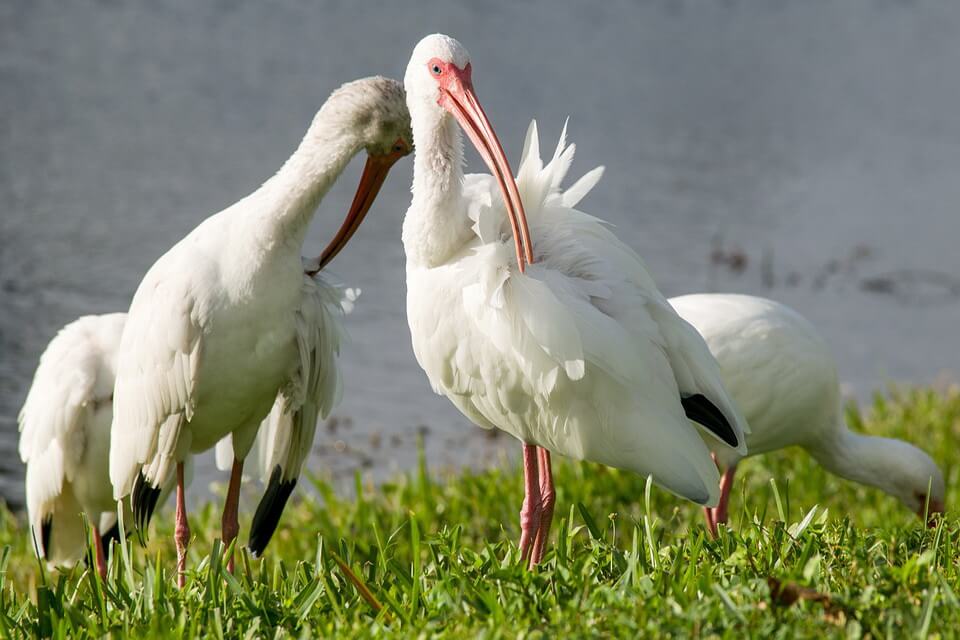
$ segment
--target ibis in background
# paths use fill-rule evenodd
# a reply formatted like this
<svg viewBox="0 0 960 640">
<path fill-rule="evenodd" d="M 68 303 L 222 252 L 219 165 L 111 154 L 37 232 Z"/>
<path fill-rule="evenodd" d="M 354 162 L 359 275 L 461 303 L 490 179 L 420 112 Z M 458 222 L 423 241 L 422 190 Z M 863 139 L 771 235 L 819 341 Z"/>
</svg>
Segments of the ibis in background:
<svg viewBox="0 0 960 640">
<path fill-rule="evenodd" d="M 846 479 L 878 488 L 893 496 L 922 518 L 944 511 L 945 487 L 941 470 L 923 450 L 900 440 L 859 434 L 848 429 L 844 417 L 836 364 L 827 344 L 810 322 L 788 306 L 760 297 L 731 294 L 692 294 L 669 299 L 672 307 L 701 333 L 720 366 L 724 383 L 752 428 L 746 440 L 749 456 L 792 446 L 805 448 L 825 469 Z M 729 498 L 737 465 L 744 455 L 726 448 L 713 448 L 723 473 L 718 507 L 704 509 L 709 529 L 715 534 L 718 523 L 726 523 Z"/>
<path fill-rule="evenodd" d="M 83 558 L 87 543 L 83 518 L 87 518 L 94 542 L 94 565 L 103 578 L 106 573 L 105 545 L 117 534 L 117 506 L 107 470 L 108 464 L 115 366 L 125 313 L 83 316 L 62 328 L 43 352 L 25 402 L 19 414 L 19 453 L 26 466 L 25 491 L 31 533 L 38 555 L 54 567 L 71 566 Z"/>
</svg>

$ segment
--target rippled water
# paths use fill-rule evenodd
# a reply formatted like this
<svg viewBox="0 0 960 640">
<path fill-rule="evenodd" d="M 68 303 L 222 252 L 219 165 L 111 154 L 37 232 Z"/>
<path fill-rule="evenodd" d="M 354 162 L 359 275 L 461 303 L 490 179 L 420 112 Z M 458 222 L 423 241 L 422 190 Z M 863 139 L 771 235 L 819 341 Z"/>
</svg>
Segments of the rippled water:
<svg viewBox="0 0 960 640">
<path fill-rule="evenodd" d="M 924 383 L 960 370 L 956 333 L 960 318 L 960 82 L 960 3 L 864 0 L 848 2 L 497 2 L 479 7 L 467 2 L 365 4 L 301 2 L 192 3 L 14 2 L 0 5 L 0 494 L 20 498 L 15 418 L 41 350 L 60 326 L 81 314 L 124 309 L 148 265 L 200 221 L 252 190 L 284 161 L 327 94 L 343 81 L 376 73 L 400 77 L 416 40 L 437 29 L 457 36 L 472 52 L 476 88 L 515 163 L 529 118 L 538 117 L 545 141 L 554 140 L 567 115 L 579 150 L 575 174 L 605 163 L 607 175 L 583 207 L 616 223 L 623 238 L 643 254 L 666 294 L 727 289 L 771 296 L 795 306 L 815 322 L 835 347 L 844 380 L 861 396 L 891 380 Z M 314 470 L 342 475 L 358 467 L 384 472 L 412 465 L 421 432 L 433 465 L 485 464 L 513 444 L 470 427 L 444 399 L 434 396 L 412 356 L 405 320 L 401 218 L 409 199 L 410 161 L 398 165 L 366 223 L 333 271 L 364 292 L 350 325 L 353 341 L 342 359 L 348 387 L 337 417 L 319 436 Z M 357 162 L 322 204 L 305 251 L 318 253 L 348 205 L 360 169 Z M 214 478 L 207 461 L 200 478 Z"/>
</svg>

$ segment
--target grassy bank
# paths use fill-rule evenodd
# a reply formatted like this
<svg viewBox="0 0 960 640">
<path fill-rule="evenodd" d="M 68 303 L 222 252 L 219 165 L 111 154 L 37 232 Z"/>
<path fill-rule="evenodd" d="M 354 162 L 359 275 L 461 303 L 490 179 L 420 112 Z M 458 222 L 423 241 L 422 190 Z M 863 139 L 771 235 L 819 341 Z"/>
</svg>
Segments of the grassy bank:
<svg viewBox="0 0 960 640">
<path fill-rule="evenodd" d="M 40 574 L 22 523 L 5 512 L 0 523 L 0 545 L 5 545 L 0 600 L 0 635 L 30 637 L 42 632 L 61 637 L 202 637 L 367 637 L 376 632 L 407 636 L 528 637 L 570 635 L 721 637 L 776 636 L 908 637 L 960 635 L 960 523 L 954 513 L 930 531 L 894 499 L 826 474 L 803 453 L 792 450 L 745 463 L 737 480 L 730 527 L 715 541 L 706 538 L 700 510 L 646 484 L 642 477 L 586 464 L 556 463 L 558 500 L 552 547 L 541 570 L 531 573 L 521 568 L 516 551 L 521 485 L 520 471 L 510 468 L 435 478 L 425 467 L 376 489 L 357 479 L 357 498 L 343 499 L 317 480 L 318 498 L 302 498 L 290 507 L 263 561 L 241 554 L 235 576 L 225 575 L 216 550 L 219 516 L 212 504 L 190 516 L 194 534 L 187 590 L 173 588 L 174 551 L 168 510 L 158 516 L 146 549 L 134 541 L 114 549 L 109 579 L 105 586 L 81 567 L 61 577 Z M 924 447 L 942 466 L 948 483 L 948 510 L 960 499 L 960 392 L 919 390 L 880 397 L 867 409 L 850 411 L 852 425 L 871 433 L 906 438 Z"/>
</svg>

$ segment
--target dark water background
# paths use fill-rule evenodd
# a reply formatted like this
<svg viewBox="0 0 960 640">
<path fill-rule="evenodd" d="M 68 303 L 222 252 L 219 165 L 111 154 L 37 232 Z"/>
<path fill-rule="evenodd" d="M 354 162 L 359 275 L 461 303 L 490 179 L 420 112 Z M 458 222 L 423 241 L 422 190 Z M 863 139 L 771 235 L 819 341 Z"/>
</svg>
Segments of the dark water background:
<svg viewBox="0 0 960 640">
<path fill-rule="evenodd" d="M 622 237 L 644 256 L 666 294 L 719 290 L 763 294 L 793 304 L 818 325 L 835 348 L 848 392 L 862 397 L 892 381 L 923 384 L 952 378 L 960 368 L 960 250 L 960 3 L 880 0 L 827 1 L 467 2 L 394 3 L 338 2 L 7 2 L 0 4 L 0 493 L 17 502 L 21 494 L 15 418 L 41 351 L 58 328 L 81 314 L 123 310 L 148 265 L 201 220 L 251 191 L 275 170 L 293 149 L 322 101 L 341 82 L 376 73 L 401 78 L 412 46 L 425 34 L 441 30 L 457 37 L 471 50 L 477 91 L 515 163 L 529 118 L 538 117 L 546 144 L 551 146 L 568 114 L 578 151 L 574 174 L 605 163 L 607 175 L 583 207 L 617 224 Z M 335 264 L 334 274 L 364 291 L 350 324 L 353 341 L 342 358 L 347 384 L 344 402 L 318 438 L 314 470 L 342 477 L 358 467 L 381 475 L 412 466 L 420 433 L 432 465 L 487 464 L 515 446 L 470 427 L 444 399 L 433 396 L 412 355 L 404 314 L 403 252 L 398 238 L 412 171 L 410 161 L 398 165 L 352 246 Z M 319 253 L 348 205 L 360 169 L 357 161 L 323 203 L 304 251 Z M 202 484 L 215 477 L 208 459 L 200 465 Z"/>
</svg>

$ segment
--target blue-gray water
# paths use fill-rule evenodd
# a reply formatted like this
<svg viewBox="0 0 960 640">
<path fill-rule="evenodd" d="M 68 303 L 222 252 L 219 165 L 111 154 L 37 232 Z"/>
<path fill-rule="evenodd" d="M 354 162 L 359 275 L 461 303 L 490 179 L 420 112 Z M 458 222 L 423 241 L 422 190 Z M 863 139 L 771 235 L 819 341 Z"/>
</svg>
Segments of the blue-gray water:
<svg viewBox="0 0 960 640">
<path fill-rule="evenodd" d="M 198 222 L 254 189 L 283 162 L 330 91 L 344 81 L 376 73 L 401 78 L 413 44 L 432 30 L 451 33 L 472 51 L 476 90 L 515 163 L 529 118 L 537 117 L 549 145 L 569 114 L 578 152 L 575 174 L 605 163 L 607 175 L 583 207 L 617 224 L 622 237 L 645 257 L 666 294 L 726 289 L 767 295 L 794 305 L 817 324 L 835 348 L 844 381 L 860 396 L 891 381 L 926 383 L 960 370 L 956 333 L 960 323 L 960 3 L 881 0 L 786 2 L 515 2 L 360 3 L 356 2 L 137 3 L 21 1 L 0 4 L 0 494 L 20 498 L 15 419 L 40 352 L 59 327 L 81 314 L 123 309 L 148 266 Z M 342 358 L 347 387 L 336 428 L 322 430 L 313 469 L 338 474 L 369 465 L 388 471 L 411 466 L 422 425 L 432 464 L 482 464 L 511 442 L 485 438 L 441 398 L 433 396 L 411 353 L 405 319 L 401 218 L 409 199 L 410 161 L 395 168 L 368 220 L 332 271 L 364 292 L 349 323 L 353 341 Z M 304 251 L 318 253 L 347 207 L 360 169 L 356 161 L 322 205 Z M 214 478 L 208 462 L 200 478 Z"/>
</svg>

